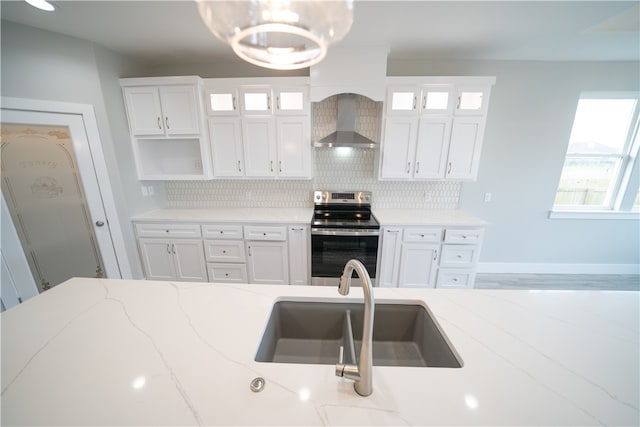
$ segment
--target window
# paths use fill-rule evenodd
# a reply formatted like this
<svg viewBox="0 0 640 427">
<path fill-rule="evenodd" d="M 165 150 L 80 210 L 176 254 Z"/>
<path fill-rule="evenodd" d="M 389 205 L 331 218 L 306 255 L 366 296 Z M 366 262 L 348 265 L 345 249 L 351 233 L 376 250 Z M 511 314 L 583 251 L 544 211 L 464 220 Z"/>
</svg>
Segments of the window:
<svg viewBox="0 0 640 427">
<path fill-rule="evenodd" d="M 638 185 L 638 166 L 636 162 L 638 151 L 638 125 L 639 99 L 637 93 L 591 93 L 582 95 L 578 103 L 564 164 L 554 203 L 554 211 L 605 211 L 612 212 L 637 210 L 639 206 Z"/>
</svg>

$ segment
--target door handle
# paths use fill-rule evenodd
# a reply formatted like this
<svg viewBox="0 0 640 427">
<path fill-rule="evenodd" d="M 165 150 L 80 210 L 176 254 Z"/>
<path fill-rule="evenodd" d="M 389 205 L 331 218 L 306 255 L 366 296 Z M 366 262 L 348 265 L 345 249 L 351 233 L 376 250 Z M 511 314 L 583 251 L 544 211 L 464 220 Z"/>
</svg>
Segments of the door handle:
<svg viewBox="0 0 640 427">
<path fill-rule="evenodd" d="M 157 124 L 159 129 L 162 129 L 161 119 L 158 115 L 157 120 Z"/>
<path fill-rule="evenodd" d="M 167 130 L 168 129 L 170 129 L 170 127 L 168 121 L 168 117 L 165 117 L 165 122 Z"/>
<path fill-rule="evenodd" d="M 95 225 L 99 227 L 105 226 L 104 225 L 105 223 L 104 222 L 99 220 L 100 221 L 96 221 Z"/>
</svg>

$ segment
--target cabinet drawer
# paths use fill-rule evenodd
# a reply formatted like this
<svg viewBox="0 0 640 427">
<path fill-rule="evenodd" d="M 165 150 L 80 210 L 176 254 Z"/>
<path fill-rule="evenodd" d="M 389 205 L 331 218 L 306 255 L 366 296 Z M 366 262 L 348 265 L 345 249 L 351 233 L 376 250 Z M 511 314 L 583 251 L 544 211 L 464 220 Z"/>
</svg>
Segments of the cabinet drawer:
<svg viewBox="0 0 640 427">
<path fill-rule="evenodd" d="M 440 242 L 442 238 L 442 227 L 428 227 L 426 228 L 404 228 L 404 234 L 403 241 L 408 242 Z"/>
<path fill-rule="evenodd" d="M 484 229 L 457 229 L 447 228 L 445 232 L 444 243 L 478 244 L 481 242 L 484 233 Z"/>
<path fill-rule="evenodd" d="M 442 267 L 472 267 L 476 262 L 478 258 L 479 250 L 477 246 L 471 245 L 458 245 L 444 244 L 442 250 L 440 265 Z"/>
<path fill-rule="evenodd" d="M 239 283 L 247 283 L 247 272 L 245 264 L 210 263 L 207 263 L 209 282 Z"/>
<path fill-rule="evenodd" d="M 243 229 L 242 225 L 203 225 L 202 228 L 203 238 L 219 239 L 243 239 Z"/>
<path fill-rule="evenodd" d="M 286 241 L 287 232 L 286 227 L 282 226 L 244 226 L 245 240 L 258 240 L 281 241 Z"/>
<path fill-rule="evenodd" d="M 205 257 L 208 262 L 246 262 L 245 253 L 244 242 L 240 240 L 239 241 L 225 240 L 205 240 Z"/>
<path fill-rule="evenodd" d="M 194 224 L 178 224 L 168 223 L 164 224 L 154 223 L 137 223 L 135 226 L 136 233 L 138 237 L 164 237 L 197 238 L 201 238 L 201 232 L 200 225 Z"/>
<path fill-rule="evenodd" d="M 474 270 L 441 269 L 438 271 L 438 277 L 436 283 L 436 288 L 448 288 L 452 289 L 457 288 L 469 288 L 473 287 L 475 276 Z"/>
</svg>

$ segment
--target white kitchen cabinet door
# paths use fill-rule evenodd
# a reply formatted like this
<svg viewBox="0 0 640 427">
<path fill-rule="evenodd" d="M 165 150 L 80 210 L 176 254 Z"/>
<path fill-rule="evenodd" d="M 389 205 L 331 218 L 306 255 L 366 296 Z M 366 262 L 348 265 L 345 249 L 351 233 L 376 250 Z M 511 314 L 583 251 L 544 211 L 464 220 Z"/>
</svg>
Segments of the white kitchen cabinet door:
<svg viewBox="0 0 640 427">
<path fill-rule="evenodd" d="M 311 146 L 309 124 L 309 116 L 293 116 L 291 117 L 278 117 L 276 122 L 277 126 L 277 138 L 278 176 L 282 178 L 311 178 Z"/>
<path fill-rule="evenodd" d="M 197 87 L 193 85 L 170 85 L 159 87 L 160 97 L 166 135 L 170 136 L 177 135 L 197 135 L 200 133 L 199 124 L 200 119 L 198 105 L 198 96 Z"/>
<path fill-rule="evenodd" d="M 241 119 L 236 117 L 217 117 L 209 119 L 209 127 L 210 139 L 213 150 L 213 163 L 215 175 L 219 177 L 240 177 L 244 175 L 244 167 L 242 135 Z"/>
<path fill-rule="evenodd" d="M 453 85 L 426 85 L 422 87 L 421 92 L 420 113 L 423 115 L 451 115 L 455 106 L 455 93 Z"/>
<path fill-rule="evenodd" d="M 241 88 L 240 91 L 242 111 L 243 115 L 268 115 L 272 114 L 272 108 L 271 87 L 262 87 L 260 88 L 256 87 L 254 88 Z"/>
<path fill-rule="evenodd" d="M 383 139 L 380 178 L 385 179 L 408 179 L 412 177 L 418 121 L 418 118 L 386 118 L 385 123 L 384 137 Z"/>
<path fill-rule="evenodd" d="M 248 177 L 275 177 L 278 165 L 276 164 L 277 160 L 275 121 L 271 116 L 264 118 L 246 118 L 242 119 L 245 174 Z"/>
<path fill-rule="evenodd" d="M 291 87 L 289 88 L 278 88 L 274 89 L 276 100 L 275 110 L 277 115 L 309 115 L 310 102 L 309 101 L 309 91 L 308 87 Z"/>
<path fill-rule="evenodd" d="M 435 284 L 439 244 L 409 243 L 403 243 L 401 252 L 400 271 L 398 287 L 414 287 L 433 288 Z"/>
<path fill-rule="evenodd" d="M 175 274 L 176 280 L 187 281 L 207 282 L 207 272 L 202 240 L 176 239 L 171 242 L 171 250 L 174 255 Z"/>
<path fill-rule="evenodd" d="M 247 268 L 250 283 L 287 285 L 289 284 L 288 269 L 287 241 L 245 241 L 247 252 Z"/>
<path fill-rule="evenodd" d="M 386 115 L 415 115 L 418 110 L 418 99 L 420 95 L 420 88 L 413 86 L 391 86 L 387 88 L 386 103 Z"/>
<path fill-rule="evenodd" d="M 402 236 L 402 228 L 385 228 L 382 231 L 382 248 L 380 260 L 380 264 L 378 278 L 378 287 L 398 287 L 398 277 L 400 260 Z"/>
<path fill-rule="evenodd" d="M 478 86 L 461 86 L 457 88 L 456 99 L 457 102 L 455 110 L 455 115 L 473 115 L 482 116 L 486 115 L 488 106 L 489 99 L 490 87 Z"/>
<path fill-rule="evenodd" d="M 123 91 L 126 104 L 131 134 L 137 136 L 146 136 L 165 135 L 163 113 L 161 108 L 159 92 L 157 87 L 149 86 L 142 86 L 140 87 L 125 87 Z"/>
<path fill-rule="evenodd" d="M 175 273 L 173 259 L 173 254 L 171 246 L 171 240 L 165 239 L 150 239 L 140 238 L 138 241 L 144 270 L 146 279 L 151 280 L 170 280 L 175 279 Z"/>
<path fill-rule="evenodd" d="M 444 117 L 442 118 L 424 118 L 419 121 L 415 162 L 415 168 L 414 177 L 424 179 L 440 179 L 444 178 L 446 169 L 449 143 L 451 132 L 451 118 Z"/>
<path fill-rule="evenodd" d="M 210 115 L 223 116 L 234 115 L 238 115 L 239 111 L 237 99 L 237 91 L 234 89 L 217 89 L 215 90 L 211 90 L 206 92 L 207 104 L 207 110 Z"/>
<path fill-rule="evenodd" d="M 288 227 L 289 264 L 290 280 L 290 285 L 310 285 L 309 262 L 309 226 L 296 226 Z"/>
<path fill-rule="evenodd" d="M 453 122 L 450 141 L 447 168 L 445 177 L 449 179 L 470 180 L 475 180 L 477 176 L 480 159 L 485 119 L 481 117 L 477 118 L 468 117 L 470 118 L 455 118 Z"/>
</svg>

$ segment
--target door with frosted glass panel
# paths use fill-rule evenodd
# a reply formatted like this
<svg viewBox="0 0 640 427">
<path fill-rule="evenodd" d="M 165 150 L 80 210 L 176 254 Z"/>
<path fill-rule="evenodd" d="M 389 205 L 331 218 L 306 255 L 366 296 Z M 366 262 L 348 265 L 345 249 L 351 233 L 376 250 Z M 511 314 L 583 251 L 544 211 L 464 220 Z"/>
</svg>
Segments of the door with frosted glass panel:
<svg viewBox="0 0 640 427">
<path fill-rule="evenodd" d="M 6 201 L 21 244 L 33 276 L 40 292 L 56 285 L 72 277 L 106 277 L 103 252 L 106 247 L 108 259 L 114 259 L 113 248 L 94 170 L 81 115 L 59 114 L 3 110 L 1 128 L 2 142 L 1 146 L 2 194 Z"/>
</svg>

